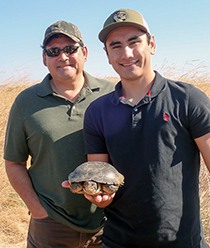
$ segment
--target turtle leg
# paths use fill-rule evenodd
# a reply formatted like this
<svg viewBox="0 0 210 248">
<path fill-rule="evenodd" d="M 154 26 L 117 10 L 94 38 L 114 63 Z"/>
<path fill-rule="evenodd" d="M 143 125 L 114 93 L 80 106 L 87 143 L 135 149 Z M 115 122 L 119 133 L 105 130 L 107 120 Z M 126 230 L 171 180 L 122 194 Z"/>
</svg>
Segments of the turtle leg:
<svg viewBox="0 0 210 248">
<path fill-rule="evenodd" d="M 94 181 L 90 180 L 86 181 L 84 184 L 83 191 L 87 194 L 91 195 L 95 195 L 101 193 L 101 185 L 98 183 Z"/>
<path fill-rule="evenodd" d="M 115 193 L 119 188 L 119 186 L 112 184 L 103 184 L 102 187 L 102 189 L 105 193 L 110 194 Z"/>
<path fill-rule="evenodd" d="M 80 182 L 75 182 L 73 183 L 72 183 L 69 185 L 70 189 L 73 193 L 83 193 L 82 188 L 83 190 L 83 181 L 82 183 Z"/>
</svg>

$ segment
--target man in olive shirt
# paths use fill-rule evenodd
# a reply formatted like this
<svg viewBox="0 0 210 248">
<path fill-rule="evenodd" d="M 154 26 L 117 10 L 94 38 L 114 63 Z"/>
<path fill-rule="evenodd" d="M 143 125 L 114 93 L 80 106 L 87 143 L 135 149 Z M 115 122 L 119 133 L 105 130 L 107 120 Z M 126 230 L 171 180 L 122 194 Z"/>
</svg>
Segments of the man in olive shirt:
<svg viewBox="0 0 210 248">
<path fill-rule="evenodd" d="M 63 21 L 59 21 L 47 28 L 43 43 L 43 62 L 50 72 L 41 83 L 33 86 L 20 93 L 16 99 L 11 109 L 6 133 L 4 158 L 7 174 L 11 184 L 26 204 L 31 214 L 28 237 L 28 248 L 35 247 L 93 247 L 101 247 L 100 235 L 104 220 L 103 209 L 98 208 L 81 195 L 73 194 L 67 189 L 62 188 L 61 184 L 67 177 L 69 173 L 86 160 L 84 150 L 82 129 L 84 113 L 89 103 L 100 96 L 113 90 L 114 84 L 91 76 L 83 70 L 87 57 L 88 52 L 79 29 L 73 24 Z M 31 158 L 30 169 L 25 166 L 30 154 Z"/>
</svg>

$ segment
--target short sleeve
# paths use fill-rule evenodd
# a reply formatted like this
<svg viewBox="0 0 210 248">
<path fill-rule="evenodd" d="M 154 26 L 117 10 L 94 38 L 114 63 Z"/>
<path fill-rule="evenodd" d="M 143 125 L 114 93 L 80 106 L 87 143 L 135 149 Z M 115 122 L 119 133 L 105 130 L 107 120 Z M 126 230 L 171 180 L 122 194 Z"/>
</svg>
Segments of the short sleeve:
<svg viewBox="0 0 210 248">
<path fill-rule="evenodd" d="M 88 154 L 92 154 L 107 153 L 107 151 L 104 137 L 103 132 L 103 121 L 100 121 L 102 117 L 101 116 L 100 114 L 94 106 L 93 104 L 90 104 L 86 111 L 84 121 L 84 133 L 85 153 Z"/>
<path fill-rule="evenodd" d="M 23 122 L 24 120 L 18 107 L 17 102 L 14 102 L 9 114 L 8 122 L 6 132 L 5 138 L 4 155 L 4 159 L 15 162 L 23 162 L 27 161 L 29 153 L 27 145 L 27 141 L 26 136 L 24 130 Z"/>
<path fill-rule="evenodd" d="M 210 132 L 210 100 L 206 95 L 205 93 L 193 86 L 190 88 L 189 95 L 189 105 L 188 109 L 189 123 L 190 132 L 192 136 L 194 139 L 202 136 Z"/>
</svg>

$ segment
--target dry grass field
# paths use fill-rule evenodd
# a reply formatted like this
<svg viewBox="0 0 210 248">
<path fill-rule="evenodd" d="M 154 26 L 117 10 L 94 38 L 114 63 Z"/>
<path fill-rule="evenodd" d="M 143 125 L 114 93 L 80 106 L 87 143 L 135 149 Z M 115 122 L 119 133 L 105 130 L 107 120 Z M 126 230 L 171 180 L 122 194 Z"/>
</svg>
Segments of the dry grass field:
<svg viewBox="0 0 210 248">
<path fill-rule="evenodd" d="M 19 92 L 34 83 L 27 79 L 27 77 L 16 78 L 10 78 L 3 82 L 0 82 L 0 94 L 1 98 L 0 105 L 1 112 L 0 113 L 0 156 L 0 209 L 0 248 L 11 247 L 17 247 L 22 248 L 26 247 L 26 240 L 28 221 L 29 221 L 28 210 L 22 201 L 12 188 L 9 183 L 5 173 L 3 157 L 3 151 L 5 130 L 9 111 L 13 101 Z M 170 66 L 164 65 L 158 70 L 164 75 L 171 78 L 181 80 L 193 84 L 202 90 L 210 97 L 210 77 L 202 63 L 198 66 L 189 69 L 189 65 L 186 65 L 187 71 L 182 68 L 178 68 L 174 65 Z M 210 176 L 202 161 L 200 180 L 201 215 L 206 239 L 210 245 Z M 116 82 L 116 79 L 110 79 Z"/>
</svg>

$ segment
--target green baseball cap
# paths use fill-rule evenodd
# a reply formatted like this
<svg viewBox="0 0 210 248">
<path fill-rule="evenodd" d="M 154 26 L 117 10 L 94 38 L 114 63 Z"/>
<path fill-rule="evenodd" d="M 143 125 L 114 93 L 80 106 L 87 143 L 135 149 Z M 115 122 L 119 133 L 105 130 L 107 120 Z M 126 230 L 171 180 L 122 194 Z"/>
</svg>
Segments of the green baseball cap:
<svg viewBox="0 0 210 248">
<path fill-rule="evenodd" d="M 74 41 L 82 44 L 83 46 L 84 44 L 83 38 L 81 34 L 81 33 L 78 28 L 78 27 L 71 23 L 64 21 L 59 21 L 49 26 L 46 30 L 43 42 L 43 45 L 44 47 L 49 38 L 56 34 L 62 34 L 70 38 Z"/>
<path fill-rule="evenodd" d="M 101 42 L 105 43 L 106 40 L 109 33 L 116 29 L 120 27 L 128 26 L 132 26 L 138 28 L 143 31 L 146 32 L 150 33 L 148 25 L 142 15 L 142 14 L 137 11 L 128 9 L 119 9 L 114 12 L 108 17 L 103 26 L 103 28 L 100 32 L 98 37 Z"/>
</svg>

